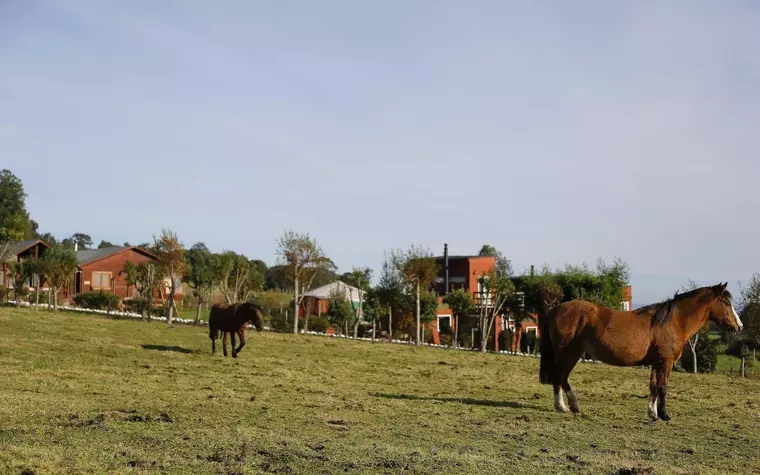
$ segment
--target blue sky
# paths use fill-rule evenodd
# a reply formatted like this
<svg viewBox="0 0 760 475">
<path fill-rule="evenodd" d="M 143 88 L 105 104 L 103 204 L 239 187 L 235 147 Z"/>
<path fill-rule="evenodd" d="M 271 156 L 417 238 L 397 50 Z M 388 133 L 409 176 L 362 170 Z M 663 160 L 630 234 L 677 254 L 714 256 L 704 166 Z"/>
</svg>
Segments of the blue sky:
<svg viewBox="0 0 760 475">
<path fill-rule="evenodd" d="M 418 243 L 440 252 L 445 241 L 453 254 L 475 253 L 486 242 L 505 252 L 518 272 L 531 264 L 559 266 L 621 257 L 632 267 L 635 303 L 646 303 L 667 296 L 690 277 L 704 284 L 745 280 L 760 267 L 758 209 L 760 89 L 760 6 L 750 1 L 525 2 L 497 1 L 281 1 L 275 2 L 180 0 L 169 1 L 7 0 L 0 3 L 0 163 L 25 180 L 29 210 L 44 230 L 62 236 L 84 231 L 97 240 L 141 242 L 168 226 L 189 245 L 202 240 L 215 250 L 232 249 L 273 263 L 276 238 L 287 228 L 313 234 L 344 271 L 355 265 L 379 266 L 385 249 Z"/>
</svg>

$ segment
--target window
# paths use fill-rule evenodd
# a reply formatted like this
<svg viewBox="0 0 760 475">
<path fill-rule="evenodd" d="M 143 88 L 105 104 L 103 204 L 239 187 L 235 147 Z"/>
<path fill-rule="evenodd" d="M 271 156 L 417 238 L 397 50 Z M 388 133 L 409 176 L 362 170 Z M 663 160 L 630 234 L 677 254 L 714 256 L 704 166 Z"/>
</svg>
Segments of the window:
<svg viewBox="0 0 760 475">
<path fill-rule="evenodd" d="M 625 311 L 630 311 L 630 304 L 628 301 L 624 301 L 623 303 L 622 301 L 622 310 Z"/>
<path fill-rule="evenodd" d="M 91 287 L 94 289 L 110 289 L 111 285 L 111 272 L 92 272 L 92 282 Z"/>
<path fill-rule="evenodd" d="M 451 315 L 444 315 L 442 316 L 438 316 L 437 319 L 437 329 L 439 332 L 444 331 L 450 331 L 451 327 Z"/>
<path fill-rule="evenodd" d="M 483 305 L 488 306 L 492 305 L 492 301 L 493 295 L 488 282 L 488 277 L 483 276 L 478 278 L 477 283 L 477 294 L 475 297 L 476 301 L 479 305 Z"/>
</svg>

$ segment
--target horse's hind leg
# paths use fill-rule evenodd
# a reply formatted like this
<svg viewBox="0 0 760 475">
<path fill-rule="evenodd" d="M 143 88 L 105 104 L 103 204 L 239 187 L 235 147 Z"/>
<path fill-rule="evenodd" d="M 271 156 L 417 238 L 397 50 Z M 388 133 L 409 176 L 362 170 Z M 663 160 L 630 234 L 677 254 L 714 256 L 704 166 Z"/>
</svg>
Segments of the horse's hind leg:
<svg viewBox="0 0 760 475">
<path fill-rule="evenodd" d="M 223 332 L 222 344 L 223 348 L 223 354 L 225 357 L 228 356 L 227 348 L 228 334 L 227 332 Z M 234 346 L 233 344 L 233 348 L 234 350 Z"/>
<path fill-rule="evenodd" d="M 558 364 L 557 373 L 561 390 L 565 392 L 567 396 L 569 407 L 569 411 L 566 406 L 563 412 L 571 412 L 576 413 L 580 412 L 578 401 L 575 393 L 568 380 L 569 375 L 577 364 L 583 352 L 583 348 L 578 345 L 574 345 L 565 349 L 559 361 L 563 362 Z M 556 400 L 555 405 L 556 408 Z"/>
<path fill-rule="evenodd" d="M 230 332 L 231 342 L 231 346 L 232 356 L 233 358 L 237 358 L 236 342 L 236 332 Z"/>
</svg>

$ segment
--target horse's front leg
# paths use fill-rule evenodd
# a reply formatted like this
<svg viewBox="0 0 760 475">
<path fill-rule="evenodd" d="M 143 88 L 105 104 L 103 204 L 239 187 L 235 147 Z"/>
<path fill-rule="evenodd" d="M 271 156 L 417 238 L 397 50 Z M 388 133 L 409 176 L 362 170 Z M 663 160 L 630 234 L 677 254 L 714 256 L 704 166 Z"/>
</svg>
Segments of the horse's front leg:
<svg viewBox="0 0 760 475">
<path fill-rule="evenodd" d="M 240 352 L 245 345 L 245 330 L 243 327 L 238 333 L 238 335 L 240 340 L 240 344 L 236 351 L 236 354 Z"/>
<path fill-rule="evenodd" d="M 668 361 L 659 368 L 658 368 L 656 377 L 657 387 L 657 407 L 658 417 L 665 422 L 671 420 L 666 405 L 667 389 L 669 378 L 673 363 L 672 361 Z"/>
<path fill-rule="evenodd" d="M 237 358 L 236 342 L 236 332 L 230 332 L 231 342 L 231 346 L 232 356 L 233 358 Z"/>
<path fill-rule="evenodd" d="M 228 338 L 228 334 L 227 332 L 223 332 L 222 344 L 223 348 L 223 354 L 225 357 L 228 356 L 227 346 Z M 234 350 L 234 346 L 233 344 L 233 348 Z"/>
</svg>

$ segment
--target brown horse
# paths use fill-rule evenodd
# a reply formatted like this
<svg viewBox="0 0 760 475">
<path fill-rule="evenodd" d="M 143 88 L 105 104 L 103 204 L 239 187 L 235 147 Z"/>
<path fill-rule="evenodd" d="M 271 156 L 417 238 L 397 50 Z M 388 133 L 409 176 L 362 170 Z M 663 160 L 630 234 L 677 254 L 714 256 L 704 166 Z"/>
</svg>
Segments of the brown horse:
<svg viewBox="0 0 760 475">
<path fill-rule="evenodd" d="M 248 322 L 252 322 L 258 332 L 263 330 L 262 308 L 255 302 L 250 301 L 246 302 L 233 304 L 214 304 L 211 309 L 208 323 L 209 327 L 209 336 L 212 341 L 212 354 L 215 354 L 216 348 L 215 340 L 219 338 L 219 332 L 223 332 L 223 354 L 227 357 L 227 335 L 231 335 L 232 342 L 231 346 L 233 359 L 235 358 L 245 345 L 245 330 Z M 235 334 L 240 336 L 240 346 L 236 349 Z"/>
<path fill-rule="evenodd" d="M 598 360 L 616 366 L 651 365 L 648 413 L 652 420 L 670 420 L 666 405 L 667 385 L 672 366 L 680 358 L 685 341 L 695 334 L 708 320 L 738 332 L 743 326 L 732 304 L 732 298 L 726 283 L 696 289 L 682 294 L 677 294 L 671 299 L 632 311 L 618 311 L 581 300 L 575 300 L 563 303 L 548 312 L 544 318 L 539 318 L 540 332 L 540 383 L 553 385 L 556 411 L 567 413 L 580 411 L 576 395 L 568 382 L 568 377 L 584 351 Z M 568 395 L 569 411 L 563 399 L 563 391 Z"/>
</svg>

